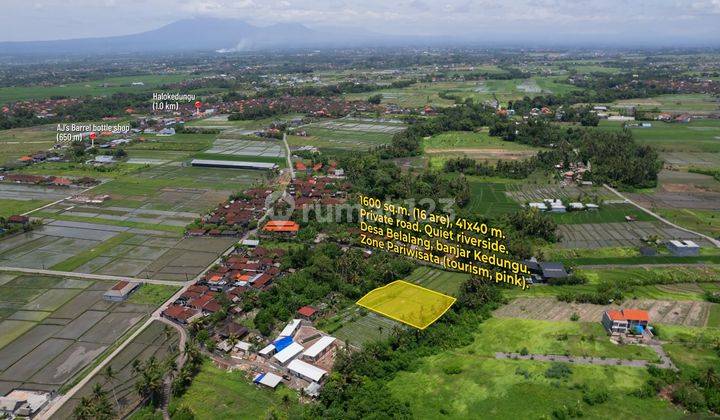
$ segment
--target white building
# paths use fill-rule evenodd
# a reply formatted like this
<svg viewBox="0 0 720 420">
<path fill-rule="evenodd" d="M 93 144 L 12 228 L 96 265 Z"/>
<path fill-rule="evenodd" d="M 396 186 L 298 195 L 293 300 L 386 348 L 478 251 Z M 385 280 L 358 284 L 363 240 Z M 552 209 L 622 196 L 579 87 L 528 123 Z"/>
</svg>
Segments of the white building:
<svg viewBox="0 0 720 420">
<path fill-rule="evenodd" d="M 293 341 L 292 343 L 279 352 L 272 357 L 279 362 L 283 366 L 293 359 L 304 350 L 303 346 Z"/>
<path fill-rule="evenodd" d="M 104 299 L 110 301 L 118 302 L 126 300 L 130 294 L 140 286 L 140 283 L 136 282 L 119 281 L 109 290 L 104 293 L 103 296 Z"/>
<path fill-rule="evenodd" d="M 251 344 L 247 342 L 241 341 L 240 341 L 236 343 L 234 347 L 235 351 L 244 352 L 244 353 L 248 353 L 251 347 Z"/>
<path fill-rule="evenodd" d="M 695 256 L 699 255 L 700 246 L 692 240 L 670 240 L 667 244 L 667 248 L 673 255 L 678 256 Z"/>
<path fill-rule="evenodd" d="M 280 331 L 279 337 L 293 336 L 300 326 L 301 324 L 301 320 L 299 319 L 294 319 L 289 323 L 287 324 L 281 332 Z"/>
<path fill-rule="evenodd" d="M 282 377 L 270 372 L 263 374 L 258 374 L 253 380 L 254 383 L 263 385 L 275 389 L 282 380 Z"/>
<path fill-rule="evenodd" d="M 288 364 L 287 367 L 294 375 L 304 379 L 310 382 L 319 382 L 324 376 L 327 372 L 322 369 L 305 362 L 298 359 L 295 359 Z"/>
<path fill-rule="evenodd" d="M 274 354 L 275 354 L 276 349 L 274 345 L 274 344 L 271 343 L 259 351 L 258 354 L 263 357 L 268 358 Z"/>
<path fill-rule="evenodd" d="M 310 361 L 316 361 L 330 350 L 336 341 L 336 337 L 327 336 L 323 336 L 316 342 L 306 350 L 303 352 L 302 357 Z"/>
</svg>

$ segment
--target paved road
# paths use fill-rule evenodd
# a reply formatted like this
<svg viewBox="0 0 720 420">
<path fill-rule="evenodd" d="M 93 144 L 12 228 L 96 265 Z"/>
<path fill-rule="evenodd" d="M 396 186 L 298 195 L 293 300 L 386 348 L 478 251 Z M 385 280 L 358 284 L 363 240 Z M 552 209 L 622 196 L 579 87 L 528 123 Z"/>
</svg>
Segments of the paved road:
<svg viewBox="0 0 720 420">
<path fill-rule="evenodd" d="M 16 267 L 0 266 L 0 271 L 18 272 L 32 274 L 38 274 L 89 279 L 97 280 L 120 281 L 125 281 L 152 284 L 176 286 L 183 286 L 187 282 L 153 279 L 118 276 L 94 274 L 40 269 Z"/>
<path fill-rule="evenodd" d="M 182 369 L 186 361 L 185 347 L 187 340 L 187 334 L 184 328 L 177 324 L 163 317 L 159 317 L 159 321 L 169 325 L 177 331 L 179 335 L 179 340 L 178 347 L 180 352 L 176 361 L 178 373 Z M 164 420 L 170 420 L 170 417 L 168 407 L 171 397 L 173 376 L 169 375 L 165 378 L 164 387 L 164 395 L 161 410 L 162 411 Z"/>
<path fill-rule="evenodd" d="M 677 368 L 661 346 L 661 341 L 653 340 L 647 345 L 654 350 L 661 360 L 661 363 L 656 365 L 662 368 L 677 370 Z"/>
<path fill-rule="evenodd" d="M 618 366 L 641 367 L 645 367 L 652 365 L 666 369 L 675 369 L 674 364 L 661 347 L 660 342 L 655 341 L 647 346 L 656 352 L 662 363 L 655 363 L 645 360 L 631 360 L 612 358 L 588 357 L 576 356 L 554 355 L 531 354 L 523 355 L 517 353 L 495 352 L 495 359 L 512 359 L 533 360 L 549 362 L 555 361 L 558 362 L 565 362 L 577 364 Z"/>
<path fill-rule="evenodd" d="M 648 361 L 642 360 L 627 360 L 611 358 L 602 359 L 598 357 L 586 357 L 574 356 L 533 354 L 523 355 L 516 353 L 510 353 L 498 352 L 494 354 L 496 359 L 514 359 L 533 360 L 551 362 L 551 361 L 572 363 L 577 364 L 602 365 L 624 366 L 639 367 L 645 367 L 648 365 Z"/>
<path fill-rule="evenodd" d="M 634 206 L 640 210 L 656 218 L 666 224 L 670 226 L 681 230 L 690 233 L 697 235 L 707 240 L 713 244 L 720 249 L 720 241 L 707 235 L 702 234 L 683 227 L 673 223 L 652 211 L 641 206 L 635 202 L 626 197 L 622 194 L 610 186 L 604 183 L 604 187 L 616 195 L 621 198 L 626 202 Z"/>
<path fill-rule="evenodd" d="M 286 154 L 287 164 L 290 171 L 291 177 L 294 180 L 296 177 L 293 166 L 291 160 L 291 155 L 288 142 L 287 141 L 287 135 L 285 132 L 283 135 L 283 142 L 286 150 Z"/>
</svg>

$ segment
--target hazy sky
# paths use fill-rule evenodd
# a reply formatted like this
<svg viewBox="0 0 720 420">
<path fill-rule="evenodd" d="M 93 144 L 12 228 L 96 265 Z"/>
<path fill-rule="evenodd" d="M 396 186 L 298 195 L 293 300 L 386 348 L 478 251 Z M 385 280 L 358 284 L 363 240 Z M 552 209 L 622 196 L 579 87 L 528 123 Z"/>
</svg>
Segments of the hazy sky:
<svg viewBox="0 0 720 420">
<path fill-rule="evenodd" d="M 524 39 L 537 41 L 580 40 L 637 43 L 657 42 L 665 44 L 694 42 L 720 44 L 720 0 L 505 0 L 501 1 L 471 0 L 165 0 L 2 0 L 0 19 L 0 41 L 43 40 L 127 34 L 153 29 L 173 21 L 201 16 L 208 17 L 238 18 L 257 25 L 287 22 L 301 23 L 311 27 L 326 26 L 348 26 L 365 28 L 379 33 L 414 35 L 435 35 Z"/>
</svg>

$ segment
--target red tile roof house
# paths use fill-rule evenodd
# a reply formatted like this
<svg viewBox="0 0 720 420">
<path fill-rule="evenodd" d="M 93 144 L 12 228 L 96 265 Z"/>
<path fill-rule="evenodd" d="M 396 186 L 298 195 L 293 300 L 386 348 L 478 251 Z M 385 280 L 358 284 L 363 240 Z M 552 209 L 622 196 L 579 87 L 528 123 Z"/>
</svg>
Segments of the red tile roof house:
<svg viewBox="0 0 720 420">
<path fill-rule="evenodd" d="M 9 223 L 22 224 L 24 225 L 29 223 L 30 219 L 30 218 L 26 216 L 16 215 L 12 215 L 7 218 L 7 222 Z"/>
<path fill-rule="evenodd" d="M 199 313 L 199 311 L 189 308 L 184 307 L 179 305 L 172 305 L 165 309 L 162 313 L 162 315 L 169 319 L 182 324 L 187 324 L 191 319 L 193 317 Z"/>
<path fill-rule="evenodd" d="M 209 293 L 204 295 L 199 298 L 191 300 L 187 305 L 204 313 L 214 313 L 222 309 L 218 302 L 214 300 L 215 293 Z"/>
<path fill-rule="evenodd" d="M 649 315 L 647 311 L 635 309 L 624 309 L 622 310 L 608 310 L 603 314 L 602 323 L 606 330 L 612 334 L 624 334 L 628 332 L 636 332 L 641 333 L 647 330 L 649 319 Z"/>
<path fill-rule="evenodd" d="M 317 312 L 317 310 L 311 306 L 304 306 L 300 308 L 299 308 L 297 312 L 302 318 L 309 320 L 311 320 Z"/>
</svg>

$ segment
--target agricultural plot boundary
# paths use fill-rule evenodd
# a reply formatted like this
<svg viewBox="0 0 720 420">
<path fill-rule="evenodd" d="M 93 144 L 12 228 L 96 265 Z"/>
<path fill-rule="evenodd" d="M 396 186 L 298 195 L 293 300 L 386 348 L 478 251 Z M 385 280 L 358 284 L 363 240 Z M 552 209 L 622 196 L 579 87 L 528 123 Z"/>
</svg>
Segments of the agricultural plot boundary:
<svg viewBox="0 0 720 420">
<path fill-rule="evenodd" d="M 436 321 L 454 304 L 456 298 L 401 280 L 397 280 L 384 286 L 374 289 L 357 301 L 358 305 L 392 319 L 422 330 Z"/>
</svg>

